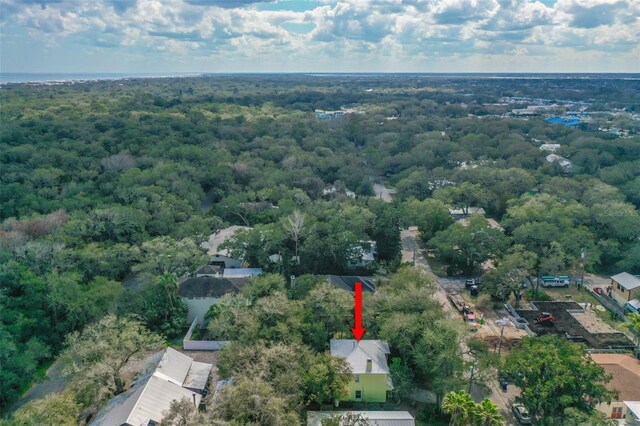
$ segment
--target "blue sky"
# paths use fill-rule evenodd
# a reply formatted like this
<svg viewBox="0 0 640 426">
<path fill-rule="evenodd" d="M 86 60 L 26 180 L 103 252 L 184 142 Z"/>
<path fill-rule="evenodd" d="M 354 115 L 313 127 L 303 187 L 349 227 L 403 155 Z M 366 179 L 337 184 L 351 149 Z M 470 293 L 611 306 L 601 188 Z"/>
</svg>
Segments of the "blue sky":
<svg viewBox="0 0 640 426">
<path fill-rule="evenodd" d="M 273 1 L 235 0 L 0 0 L 1 22 L 0 69 L 4 72 L 90 72 L 159 73 L 182 72 L 575 72 L 640 72 L 640 0 L 351 0 L 343 1 L 313 0 L 277 0 Z"/>
</svg>

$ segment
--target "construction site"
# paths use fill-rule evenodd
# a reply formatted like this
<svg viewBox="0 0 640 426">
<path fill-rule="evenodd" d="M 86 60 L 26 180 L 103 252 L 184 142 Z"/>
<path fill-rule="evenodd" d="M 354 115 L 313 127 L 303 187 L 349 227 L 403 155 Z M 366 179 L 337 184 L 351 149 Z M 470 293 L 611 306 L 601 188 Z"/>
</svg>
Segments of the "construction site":
<svg viewBox="0 0 640 426">
<path fill-rule="evenodd" d="M 529 329 L 537 335 L 554 334 L 572 341 L 586 344 L 590 349 L 634 349 L 634 343 L 624 334 L 612 328 L 598 318 L 590 308 L 572 301 L 562 302 L 548 302 L 536 301 L 529 303 L 533 309 L 517 309 L 516 313 L 526 320 Z"/>
<path fill-rule="evenodd" d="M 463 320 L 466 320 L 465 312 L 471 311 L 476 314 L 476 326 L 470 329 L 477 334 L 475 335 L 480 339 L 487 343 L 490 349 L 496 352 L 506 353 L 512 348 L 519 345 L 522 338 L 528 335 L 522 324 L 518 324 L 509 314 L 506 310 L 501 311 L 497 311 L 493 309 L 486 309 L 473 303 L 471 300 L 466 300 L 459 292 L 448 290 L 447 296 L 452 305 L 462 314 Z"/>
</svg>

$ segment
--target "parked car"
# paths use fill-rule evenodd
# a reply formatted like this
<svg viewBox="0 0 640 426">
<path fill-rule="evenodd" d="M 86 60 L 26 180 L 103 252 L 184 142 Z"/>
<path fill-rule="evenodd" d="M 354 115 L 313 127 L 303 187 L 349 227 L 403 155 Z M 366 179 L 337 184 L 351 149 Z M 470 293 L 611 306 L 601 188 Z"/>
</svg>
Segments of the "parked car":
<svg viewBox="0 0 640 426">
<path fill-rule="evenodd" d="M 594 292 L 599 295 L 603 295 L 604 291 L 602 288 L 598 287 L 594 287 L 593 289 L 593 293 Z"/>
<path fill-rule="evenodd" d="M 530 415 L 528 411 L 525 406 L 519 403 L 512 404 L 512 411 L 517 420 L 520 425 L 530 425 L 532 424 Z"/>
<path fill-rule="evenodd" d="M 469 279 L 465 280 L 465 288 L 468 289 L 472 287 L 473 285 L 477 285 L 476 286 L 482 283 L 482 279 L 481 278 L 478 278 L 474 279 Z"/>
<path fill-rule="evenodd" d="M 470 308 L 469 306 L 465 306 L 463 309 L 463 316 L 468 327 L 469 327 L 470 331 L 477 331 L 478 329 L 478 323 L 477 318 L 474 312 Z"/>
</svg>

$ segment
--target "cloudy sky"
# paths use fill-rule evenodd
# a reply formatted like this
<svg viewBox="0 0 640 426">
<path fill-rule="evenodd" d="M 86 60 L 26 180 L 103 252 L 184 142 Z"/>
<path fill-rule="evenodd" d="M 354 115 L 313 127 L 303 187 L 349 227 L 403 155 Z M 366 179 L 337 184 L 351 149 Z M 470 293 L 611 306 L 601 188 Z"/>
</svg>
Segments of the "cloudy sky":
<svg viewBox="0 0 640 426">
<path fill-rule="evenodd" d="M 270 1 L 236 0 L 0 0 L 1 22 L 1 72 L 157 72 L 403 72 L 640 72 L 640 0 L 348 0 L 344 1 L 310 0 L 284 0 Z"/>
</svg>

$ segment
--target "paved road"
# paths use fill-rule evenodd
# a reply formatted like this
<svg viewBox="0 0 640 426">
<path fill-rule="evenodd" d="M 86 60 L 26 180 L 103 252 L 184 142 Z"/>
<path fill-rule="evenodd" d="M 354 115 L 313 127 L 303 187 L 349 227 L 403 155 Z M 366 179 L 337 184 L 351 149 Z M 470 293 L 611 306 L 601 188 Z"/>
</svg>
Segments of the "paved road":
<svg viewBox="0 0 640 426">
<path fill-rule="evenodd" d="M 488 384 L 489 388 L 489 393 L 482 389 L 472 386 L 471 393 L 475 400 L 479 401 L 487 397 L 495 403 L 500 409 L 505 419 L 507 426 L 516 426 L 517 422 L 511 413 L 510 408 L 519 392 L 513 385 L 508 386 L 508 392 L 504 393 L 499 387 L 497 380 L 493 380 Z M 432 271 L 418 244 L 418 230 L 413 227 L 409 229 L 401 231 L 402 249 L 402 262 L 414 262 L 416 267 L 423 270 L 427 273 L 435 276 Z M 450 279 L 442 278 L 438 278 L 439 285 L 436 290 L 435 297 L 442 305 L 445 311 L 452 317 L 458 318 L 461 316 L 450 303 L 444 286 L 453 284 Z"/>
<path fill-rule="evenodd" d="M 375 197 L 384 200 L 382 201 L 391 202 L 392 200 L 392 196 L 396 194 L 396 190 L 391 188 L 387 188 L 382 184 L 376 183 L 374 184 L 373 185 L 373 189 L 375 193 Z"/>
</svg>

